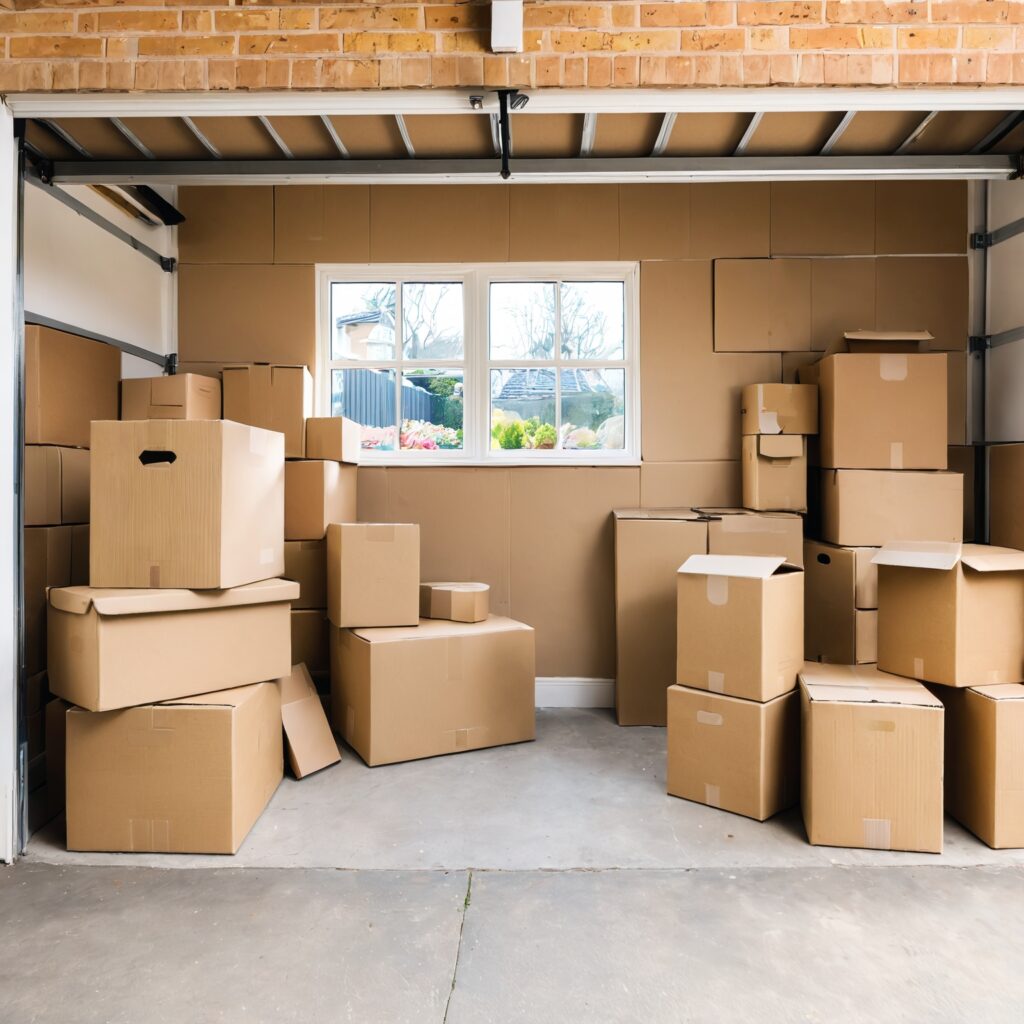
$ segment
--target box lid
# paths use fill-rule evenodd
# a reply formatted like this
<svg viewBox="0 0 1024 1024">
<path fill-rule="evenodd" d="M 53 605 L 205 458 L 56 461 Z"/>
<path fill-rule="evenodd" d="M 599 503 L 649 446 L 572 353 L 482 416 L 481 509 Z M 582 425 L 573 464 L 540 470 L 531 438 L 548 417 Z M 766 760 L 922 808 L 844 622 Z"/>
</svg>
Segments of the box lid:
<svg viewBox="0 0 1024 1024">
<path fill-rule="evenodd" d="M 202 706 L 238 708 L 254 697 L 262 683 L 256 683 L 229 689 L 135 706 L 123 710 L 131 711 L 146 707 Z M 96 713 L 70 705 L 67 713 L 91 715 Z"/>
<path fill-rule="evenodd" d="M 992 700 L 1024 700 L 1024 683 L 1013 683 L 995 684 L 972 687 L 970 689 L 982 696 Z"/>
<path fill-rule="evenodd" d="M 844 332 L 843 338 L 848 352 L 855 353 L 913 353 L 926 351 L 930 342 L 935 339 L 928 330 L 911 331 L 856 330 Z"/>
<path fill-rule="evenodd" d="M 341 760 L 339 749 L 332 733 L 317 691 L 305 664 L 293 665 L 290 675 L 276 681 L 281 701 L 282 724 L 287 742 L 290 762 L 296 778 L 301 778 Z"/>
<path fill-rule="evenodd" d="M 733 555 L 714 555 L 696 554 L 690 556 L 677 572 L 689 574 L 764 579 L 771 577 L 785 565 L 785 558 L 773 556 Z"/>
<path fill-rule="evenodd" d="M 271 579 L 224 590 L 142 589 L 111 589 L 82 586 L 51 589 L 48 593 L 50 603 L 55 609 L 76 614 L 85 614 L 93 607 L 98 614 L 112 616 L 220 608 L 295 600 L 299 595 L 299 583 L 280 579 Z"/>
<path fill-rule="evenodd" d="M 758 435 L 758 449 L 761 456 L 768 458 L 797 458 L 803 455 L 804 447 L 804 436 L 795 434 Z"/>
<path fill-rule="evenodd" d="M 1024 551 L 1009 548 L 978 544 L 966 544 L 935 542 L 895 542 L 883 546 L 872 560 L 876 564 L 951 571 L 960 561 L 970 569 L 980 572 L 1001 572 L 1024 571 Z"/>
<path fill-rule="evenodd" d="M 477 582 L 424 582 L 419 585 L 422 592 L 425 589 L 431 590 L 449 591 L 463 593 L 485 592 L 490 590 L 489 584 Z"/>
<path fill-rule="evenodd" d="M 382 643 L 415 639 L 449 638 L 499 632 L 533 631 L 531 626 L 505 617 L 491 615 L 481 622 L 469 623 L 437 619 L 421 619 L 418 626 L 372 627 L 350 629 L 351 634 L 371 643 Z"/>
<path fill-rule="evenodd" d="M 615 509 L 612 513 L 614 518 L 622 520 L 639 520 L 698 521 L 703 518 L 700 513 L 691 508 L 655 509 Z"/>
<path fill-rule="evenodd" d="M 823 702 L 865 704 L 870 703 L 924 707 L 942 709 L 942 702 L 919 682 L 880 671 L 872 665 L 844 665 L 806 662 L 799 675 L 800 682 L 812 702 Z"/>
</svg>

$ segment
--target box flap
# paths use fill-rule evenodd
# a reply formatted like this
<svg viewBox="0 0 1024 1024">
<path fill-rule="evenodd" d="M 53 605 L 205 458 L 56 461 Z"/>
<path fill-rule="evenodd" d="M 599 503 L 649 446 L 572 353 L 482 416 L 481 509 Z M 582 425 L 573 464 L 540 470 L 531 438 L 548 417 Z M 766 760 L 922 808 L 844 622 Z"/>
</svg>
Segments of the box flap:
<svg viewBox="0 0 1024 1024">
<path fill-rule="evenodd" d="M 458 592 L 476 592 L 489 591 L 490 588 L 488 584 L 477 582 L 424 582 L 420 584 L 421 590 L 425 588 L 432 590 L 440 590 Z"/>
<path fill-rule="evenodd" d="M 703 515 L 691 508 L 674 508 L 672 509 L 614 509 L 612 515 L 617 519 L 626 520 L 658 520 L 681 521 L 700 521 Z"/>
<path fill-rule="evenodd" d="M 885 544 L 872 559 L 874 564 L 941 570 L 949 570 L 955 567 L 961 556 L 962 545 L 957 543 L 904 541 Z"/>
<path fill-rule="evenodd" d="M 785 459 L 802 457 L 804 450 L 804 436 L 795 434 L 774 434 L 770 435 L 759 435 L 758 440 L 758 447 L 760 455 L 766 458 L 772 458 Z"/>
<path fill-rule="evenodd" d="M 201 694 L 159 702 L 148 706 L 158 706 L 162 707 L 183 705 L 194 706 L 227 707 L 239 707 L 255 696 L 258 688 L 262 683 L 248 685 L 225 690 Z"/>
<path fill-rule="evenodd" d="M 856 330 L 844 332 L 844 339 L 847 351 L 853 353 L 912 353 L 928 351 L 929 343 L 935 339 L 928 330 L 911 331 Z"/>
<path fill-rule="evenodd" d="M 532 631 L 532 627 L 512 619 L 490 614 L 487 619 L 479 622 L 469 623 L 437 619 L 421 619 L 418 626 L 352 628 L 350 632 L 361 639 L 374 643 L 419 639 L 446 638 L 496 632 L 507 632 L 520 630 Z"/>
<path fill-rule="evenodd" d="M 282 707 L 286 705 L 316 694 L 315 686 L 305 664 L 293 665 L 290 675 L 276 680 L 276 684 L 279 689 Z"/>
<path fill-rule="evenodd" d="M 961 551 L 961 560 L 963 564 L 978 572 L 995 572 L 1024 571 L 1024 552 L 1016 549 L 980 544 L 963 544 Z"/>
<path fill-rule="evenodd" d="M 943 703 L 919 682 L 880 671 L 872 665 L 844 665 L 806 662 L 798 677 L 810 701 L 864 704 L 872 703 L 936 708 L 941 709 Z"/>
<path fill-rule="evenodd" d="M 293 667 L 290 675 L 276 681 L 281 697 L 282 723 L 287 744 L 290 766 L 298 779 L 342 760 L 316 688 L 305 665 L 299 664 Z"/>
<path fill-rule="evenodd" d="M 989 699 L 996 700 L 1024 700 L 1024 683 L 1006 683 L 972 687 L 971 690 Z"/>
<path fill-rule="evenodd" d="M 779 570 L 785 563 L 785 557 L 734 555 L 709 555 L 698 554 L 690 556 L 678 571 L 679 573 L 748 578 L 767 579 Z"/>
</svg>

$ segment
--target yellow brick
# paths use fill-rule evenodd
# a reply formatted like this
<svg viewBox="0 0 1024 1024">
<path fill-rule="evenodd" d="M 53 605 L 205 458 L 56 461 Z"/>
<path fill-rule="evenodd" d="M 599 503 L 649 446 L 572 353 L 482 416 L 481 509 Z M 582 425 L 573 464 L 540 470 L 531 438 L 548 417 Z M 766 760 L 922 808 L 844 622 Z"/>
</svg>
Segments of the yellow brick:
<svg viewBox="0 0 1024 1024">
<path fill-rule="evenodd" d="M 955 48 L 958 44 L 958 29 L 954 28 L 932 27 L 923 26 L 915 28 L 900 28 L 897 33 L 897 45 L 899 49 L 948 49 Z"/>
<path fill-rule="evenodd" d="M 175 32 L 179 27 L 179 18 L 177 13 L 172 11 L 128 11 L 98 12 L 98 31 L 105 33 L 156 32 Z"/>
<path fill-rule="evenodd" d="M 279 18 L 277 10 L 239 10 L 237 11 L 218 11 L 214 13 L 216 29 L 220 32 L 235 32 L 270 31 L 279 28 Z M 241 72 L 250 78 L 255 73 L 254 66 L 250 65 Z"/>
<path fill-rule="evenodd" d="M 221 56 L 234 53 L 234 36 L 200 35 L 167 36 L 143 37 L 139 39 L 138 52 L 140 56 L 206 56 L 217 55 Z"/>
<path fill-rule="evenodd" d="M 700 26 L 707 23 L 708 5 L 704 3 L 690 2 L 680 2 L 678 3 L 665 3 L 643 4 L 640 8 L 640 24 L 644 26 L 672 26 L 683 27 Z"/>
<path fill-rule="evenodd" d="M 321 9 L 319 15 L 319 28 L 324 29 L 338 29 L 342 30 L 363 28 L 387 30 L 400 29 L 418 29 L 424 27 L 423 11 L 417 6 L 388 6 L 358 7 L 357 8 Z"/>
<path fill-rule="evenodd" d="M 55 33 L 68 32 L 74 30 L 74 17 L 73 13 L 35 11 L 35 12 L 0 13 L 0 33 Z"/>
<path fill-rule="evenodd" d="M 635 32 L 619 32 L 612 35 L 612 48 L 616 51 L 638 51 L 649 52 L 668 51 L 677 52 L 680 45 L 680 36 L 678 31 L 664 30 Z"/>
<path fill-rule="evenodd" d="M 609 33 L 583 30 L 552 30 L 550 34 L 550 45 L 552 50 L 560 52 L 573 52 L 610 50 L 612 46 L 612 38 Z"/>
<path fill-rule="evenodd" d="M 1014 45 L 1014 31 L 1012 27 L 1004 26 L 969 27 L 963 28 L 963 38 L 962 45 L 965 50 L 983 50 L 988 51 L 1013 49 Z"/>
<path fill-rule="evenodd" d="M 302 34 L 293 34 L 244 35 L 239 38 L 239 54 L 246 55 L 301 53 L 324 53 L 333 54 L 341 52 L 340 39 L 337 33 L 314 33 Z"/>
<path fill-rule="evenodd" d="M 15 36 L 10 41 L 10 53 L 12 58 L 35 57 L 80 57 L 103 56 L 103 39 L 77 36 Z"/>
</svg>

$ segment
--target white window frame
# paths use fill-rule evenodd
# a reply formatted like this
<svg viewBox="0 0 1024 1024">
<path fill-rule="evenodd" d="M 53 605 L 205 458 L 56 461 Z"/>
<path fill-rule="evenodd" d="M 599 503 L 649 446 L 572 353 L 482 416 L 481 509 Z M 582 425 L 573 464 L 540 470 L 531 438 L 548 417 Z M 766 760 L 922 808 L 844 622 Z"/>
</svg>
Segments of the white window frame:
<svg viewBox="0 0 1024 1024">
<path fill-rule="evenodd" d="M 631 466 L 640 464 L 640 400 L 639 263 L 615 261 L 583 262 L 543 262 L 455 264 L 320 264 L 316 265 L 317 348 L 317 414 L 330 416 L 332 370 L 344 368 L 397 368 L 401 362 L 423 368 L 464 367 L 464 395 L 463 449 L 440 452 L 363 450 L 360 460 L 366 464 L 393 466 L 513 466 Z M 589 281 L 622 281 L 624 288 L 624 358 L 571 361 L 571 366 L 621 368 L 625 371 L 626 448 L 618 450 L 494 450 L 490 448 L 490 368 L 527 366 L 548 369 L 560 361 L 559 357 L 542 361 L 489 359 L 487 296 L 491 282 Z M 397 350 L 393 360 L 335 360 L 331 358 L 330 285 L 337 282 L 462 282 L 464 305 L 464 358 L 460 360 L 400 360 Z"/>
</svg>

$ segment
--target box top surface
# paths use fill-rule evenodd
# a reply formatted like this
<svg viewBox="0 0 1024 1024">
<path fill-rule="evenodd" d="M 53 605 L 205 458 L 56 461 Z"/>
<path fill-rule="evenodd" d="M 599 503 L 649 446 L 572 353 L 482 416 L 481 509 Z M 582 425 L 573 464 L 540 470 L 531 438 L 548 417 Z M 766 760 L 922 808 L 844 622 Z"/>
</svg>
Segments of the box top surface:
<svg viewBox="0 0 1024 1024">
<path fill-rule="evenodd" d="M 913 331 L 891 331 L 867 329 L 844 331 L 844 339 L 849 342 L 890 342 L 895 343 L 916 342 L 926 342 L 934 340 L 934 336 L 927 330 Z"/>
<path fill-rule="evenodd" d="M 695 554 L 690 556 L 684 564 L 679 568 L 678 573 L 685 574 L 764 579 L 768 578 L 782 571 L 800 571 L 795 567 L 787 565 L 785 558 L 780 556 L 722 555 Z"/>
<path fill-rule="evenodd" d="M 257 683 L 225 690 L 201 694 L 159 702 L 133 706 L 121 710 L 132 711 L 153 707 L 175 707 L 180 706 L 222 708 L 238 708 L 257 696 L 259 689 L 265 683 Z M 96 713 L 70 705 L 68 713 L 90 715 Z"/>
<path fill-rule="evenodd" d="M 881 548 L 872 560 L 875 564 L 950 571 L 959 563 L 978 572 L 1001 572 L 1024 571 L 1024 551 L 988 545 L 933 542 L 901 542 L 887 544 Z"/>
<path fill-rule="evenodd" d="M 612 513 L 616 520 L 653 520 L 676 521 L 698 521 L 702 519 L 702 515 L 697 511 L 691 508 L 653 509 L 615 509 Z"/>
<path fill-rule="evenodd" d="M 526 624 L 505 617 L 490 615 L 487 619 L 479 622 L 467 623 L 436 619 L 421 619 L 418 626 L 354 628 L 350 632 L 361 639 L 371 643 L 384 643 L 415 639 L 447 638 L 504 632 L 526 631 L 533 632 L 533 628 Z"/>
<path fill-rule="evenodd" d="M 421 591 L 426 590 L 434 591 L 434 590 L 464 593 L 487 592 L 491 589 L 488 584 L 476 582 L 422 582 L 420 586 Z"/>
<path fill-rule="evenodd" d="M 811 663 L 807 662 L 799 675 L 800 682 L 811 701 L 821 703 L 885 704 L 943 709 L 942 702 L 918 681 L 879 671 L 872 665 L 844 665 Z"/>
<path fill-rule="evenodd" d="M 713 507 L 701 507 L 694 510 L 713 520 L 721 520 L 727 528 L 746 529 L 758 529 L 757 524 L 766 521 L 783 521 L 789 523 L 795 520 L 800 521 L 802 517 L 798 513 L 786 512 L 767 512 L 755 511 L 743 508 Z"/>
<path fill-rule="evenodd" d="M 1005 683 L 979 686 L 970 688 L 974 692 L 988 699 L 996 701 L 1024 700 L 1024 683 Z"/>
</svg>

